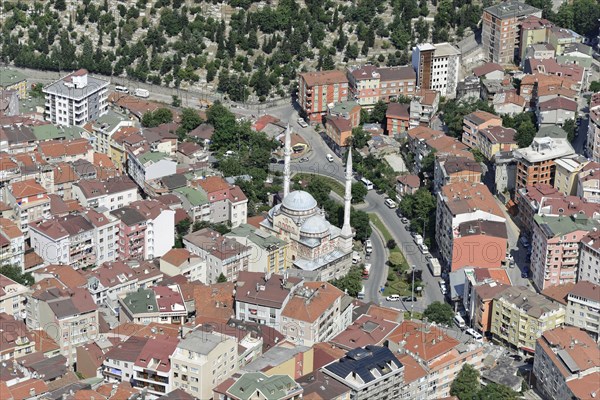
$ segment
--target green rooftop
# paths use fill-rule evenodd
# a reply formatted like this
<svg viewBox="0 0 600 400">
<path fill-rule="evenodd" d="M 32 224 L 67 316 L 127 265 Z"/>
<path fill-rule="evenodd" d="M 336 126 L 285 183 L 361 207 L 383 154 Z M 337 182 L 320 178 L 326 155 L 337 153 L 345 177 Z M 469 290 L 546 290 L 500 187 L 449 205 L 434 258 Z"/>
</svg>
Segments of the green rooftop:
<svg viewBox="0 0 600 400">
<path fill-rule="evenodd" d="M 248 400 L 255 397 L 257 390 L 262 394 L 261 398 L 268 400 L 278 400 L 286 397 L 292 392 L 296 390 L 300 392 L 301 388 L 289 375 L 278 375 L 268 376 L 262 373 L 246 373 L 239 378 L 227 391 L 231 396 L 244 400 Z"/>
<path fill-rule="evenodd" d="M 115 129 L 120 122 L 129 120 L 126 116 L 109 109 L 107 113 L 96 119 L 93 125 L 98 128 L 105 124 L 106 126 L 104 129 L 109 132 Z"/>
<path fill-rule="evenodd" d="M 200 190 L 194 188 L 188 187 L 183 187 L 174 190 L 174 192 L 178 193 L 183 196 L 189 201 L 192 206 L 199 206 L 208 203 L 208 199 L 206 193 Z"/>
<path fill-rule="evenodd" d="M 550 137 L 554 139 L 559 138 L 561 138 L 566 139 L 568 135 L 566 131 L 564 131 L 561 127 L 554 125 L 553 126 L 549 126 L 540 128 L 538 132 L 536 133 L 536 137 Z"/>
<path fill-rule="evenodd" d="M 560 236 L 580 230 L 591 231 L 599 226 L 598 222 L 586 216 L 587 215 L 577 213 L 571 216 L 555 216 L 535 215 L 534 219 L 540 227 L 547 238 L 550 238 Z"/>
<path fill-rule="evenodd" d="M 276 248 L 280 248 L 286 245 L 286 242 L 270 234 L 257 229 L 253 226 L 248 224 L 243 224 L 233 229 L 225 236 L 230 236 L 245 237 L 252 242 L 263 249 L 267 249 L 272 246 L 275 246 Z"/>
<path fill-rule="evenodd" d="M 26 80 L 27 79 L 26 75 L 18 71 L 10 69 L 6 69 L 2 68 L 4 69 L 0 69 L 0 87 L 4 88 Z"/>
<path fill-rule="evenodd" d="M 350 100 L 348 101 L 341 102 L 335 104 L 331 111 L 332 113 L 341 114 L 348 113 L 354 109 L 354 108 L 359 106 L 359 105 L 356 101 Z"/>
<path fill-rule="evenodd" d="M 157 162 L 164 159 L 169 159 L 169 155 L 165 153 L 148 151 L 138 157 L 139 162 L 143 165 L 147 163 L 148 162 Z"/>
<path fill-rule="evenodd" d="M 131 314 L 139 314 L 151 312 L 157 312 L 159 311 L 157 303 L 155 297 L 155 293 L 150 289 L 138 289 L 138 291 L 130 293 L 122 300 L 126 307 L 130 310 Z"/>
<path fill-rule="evenodd" d="M 27 98 L 19 99 L 19 108 L 22 113 L 35 113 L 40 106 L 43 113 L 45 106 L 45 99 L 42 97 L 29 97 Z"/>
<path fill-rule="evenodd" d="M 35 126 L 32 129 L 33 133 L 37 140 L 42 141 L 61 139 L 69 140 L 70 139 L 77 139 L 83 137 L 81 136 L 83 129 L 75 126 L 69 127 L 65 127 L 63 126 L 59 127 L 49 124 L 45 125 Z"/>
</svg>

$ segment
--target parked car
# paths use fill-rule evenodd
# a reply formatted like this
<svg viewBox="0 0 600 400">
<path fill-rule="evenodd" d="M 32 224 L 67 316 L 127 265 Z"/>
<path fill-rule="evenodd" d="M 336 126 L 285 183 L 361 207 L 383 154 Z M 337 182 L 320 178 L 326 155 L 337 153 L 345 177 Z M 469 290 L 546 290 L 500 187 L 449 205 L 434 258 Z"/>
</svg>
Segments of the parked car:
<svg viewBox="0 0 600 400">
<path fill-rule="evenodd" d="M 393 200 L 390 198 L 386 198 L 384 202 L 387 207 L 390 208 L 395 208 L 397 207 L 397 203 Z"/>
<path fill-rule="evenodd" d="M 483 337 L 480 333 L 471 328 L 469 328 L 464 331 L 475 339 L 477 340 L 481 340 Z"/>
<path fill-rule="evenodd" d="M 387 298 L 386 299 L 386 300 L 392 302 L 400 301 L 400 296 L 396 294 L 385 297 Z"/>
<path fill-rule="evenodd" d="M 329 162 L 333 162 L 334 160 L 333 156 L 331 154 L 327 154 L 326 157 L 326 158 Z"/>
<path fill-rule="evenodd" d="M 299 162 L 301 163 L 308 162 L 309 160 L 309 158 L 307 157 L 304 157 L 300 158 Z"/>
<path fill-rule="evenodd" d="M 409 220 L 407 218 L 403 217 L 402 219 L 401 217 L 401 222 L 404 224 L 408 224 L 409 222 Z"/>
<path fill-rule="evenodd" d="M 526 248 L 528 248 L 530 246 L 529 242 L 526 237 L 522 236 L 520 240 L 520 243 Z"/>
<path fill-rule="evenodd" d="M 519 362 L 523 361 L 523 357 L 519 355 L 513 354 L 509 356 L 510 358 L 514 359 L 514 360 Z"/>
<path fill-rule="evenodd" d="M 416 297 L 412 297 L 408 296 L 409 297 L 403 297 L 402 300 L 404 302 L 416 302 L 417 300 L 417 298 Z"/>
<path fill-rule="evenodd" d="M 521 277 L 525 279 L 528 279 L 529 278 L 528 271 L 529 270 L 525 269 L 522 272 Z"/>
<path fill-rule="evenodd" d="M 297 123 L 303 128 L 309 127 L 308 126 L 308 125 L 303 118 L 298 118 Z"/>
</svg>

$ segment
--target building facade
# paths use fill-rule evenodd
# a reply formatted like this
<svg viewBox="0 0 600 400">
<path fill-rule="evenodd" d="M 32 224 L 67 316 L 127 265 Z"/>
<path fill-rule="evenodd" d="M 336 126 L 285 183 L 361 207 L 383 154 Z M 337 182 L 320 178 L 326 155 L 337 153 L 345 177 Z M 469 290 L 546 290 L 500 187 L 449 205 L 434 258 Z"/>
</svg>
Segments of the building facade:
<svg viewBox="0 0 600 400">
<path fill-rule="evenodd" d="M 299 76 L 298 102 L 303 112 L 311 122 L 321 122 L 322 117 L 327 113 L 328 105 L 338 103 L 347 100 L 349 95 L 349 84 L 346 75 L 343 71 L 334 70 L 324 71 L 300 73 Z"/>
<path fill-rule="evenodd" d="M 565 321 L 568 324 L 586 330 L 597 342 L 600 338 L 600 285 L 585 281 L 579 281 L 570 291 L 567 296 L 567 305 Z"/>
<path fill-rule="evenodd" d="M 412 64 L 417 76 L 417 86 L 422 89 L 427 89 L 439 91 L 440 95 L 449 98 L 455 98 L 458 81 L 458 73 L 460 66 L 460 51 L 449 43 L 441 43 L 437 44 L 420 44 L 413 48 L 412 57 Z"/>
</svg>

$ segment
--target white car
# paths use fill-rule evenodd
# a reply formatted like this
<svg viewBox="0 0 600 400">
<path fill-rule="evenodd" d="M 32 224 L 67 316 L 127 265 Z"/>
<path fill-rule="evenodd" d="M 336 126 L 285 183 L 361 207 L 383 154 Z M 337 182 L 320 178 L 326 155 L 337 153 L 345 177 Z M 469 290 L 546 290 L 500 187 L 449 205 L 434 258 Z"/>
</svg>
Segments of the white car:
<svg viewBox="0 0 600 400">
<path fill-rule="evenodd" d="M 298 117 L 297 122 L 302 128 L 307 128 L 308 126 L 308 125 L 303 118 L 299 118 Z"/>
<path fill-rule="evenodd" d="M 401 299 L 399 295 L 395 294 L 396 295 L 391 295 L 386 297 L 386 300 L 391 302 L 400 301 L 400 299 Z"/>
<path fill-rule="evenodd" d="M 397 203 L 393 200 L 390 198 L 386 198 L 384 202 L 386 206 L 392 209 L 397 207 Z"/>
<path fill-rule="evenodd" d="M 469 328 L 464 331 L 475 339 L 477 340 L 481 340 L 483 337 L 480 333 L 471 328 Z"/>
<path fill-rule="evenodd" d="M 329 162 L 333 162 L 334 160 L 333 156 L 331 154 L 327 154 L 326 157 L 326 158 Z"/>
</svg>

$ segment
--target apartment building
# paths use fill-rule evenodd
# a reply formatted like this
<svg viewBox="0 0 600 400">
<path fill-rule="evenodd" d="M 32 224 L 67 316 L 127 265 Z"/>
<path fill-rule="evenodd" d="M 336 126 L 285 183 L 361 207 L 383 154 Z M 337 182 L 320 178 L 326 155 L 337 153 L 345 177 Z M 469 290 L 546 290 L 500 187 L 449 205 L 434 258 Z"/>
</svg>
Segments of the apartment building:
<svg viewBox="0 0 600 400">
<path fill-rule="evenodd" d="M 478 147 L 482 154 L 489 160 L 493 160 L 496 154 L 503 152 L 509 152 L 519 147 L 515 139 L 517 132 L 511 128 L 505 128 L 501 126 L 494 126 L 492 127 L 478 130 Z"/>
<path fill-rule="evenodd" d="M 179 248 L 173 248 L 163 255 L 160 259 L 160 271 L 169 276 L 183 275 L 189 282 L 198 281 L 206 283 L 206 276 L 205 263 L 203 263 L 200 257 L 189 252 L 188 250 Z"/>
<path fill-rule="evenodd" d="M 173 194 L 179 198 L 185 211 L 190 217 L 192 222 L 197 222 L 202 221 L 211 222 L 211 205 L 206 194 L 203 189 L 184 186 L 185 187 L 178 188 L 173 191 Z"/>
<path fill-rule="evenodd" d="M 485 8 L 483 12 L 482 21 L 482 43 L 485 60 L 504 65 L 512 65 L 518 53 L 520 45 L 520 22 L 529 16 L 542 17 L 542 10 L 533 7 L 527 4 L 514 0 L 510 0 Z"/>
<path fill-rule="evenodd" d="M 118 229 L 120 222 L 115 216 L 107 212 L 101 213 L 92 209 L 88 209 L 82 214 L 85 219 L 92 224 L 94 228 L 92 242 L 96 244 L 95 251 L 96 265 L 101 265 L 102 263 L 114 261 L 118 255 L 118 242 L 119 240 Z"/>
<path fill-rule="evenodd" d="M 60 346 L 60 350 L 63 355 L 68 356 L 75 353 L 76 347 L 92 340 L 99 334 L 99 321 L 97 307 L 88 291 L 82 288 L 68 289 L 60 284 L 34 291 L 27 296 L 26 309 L 26 324 L 31 329 L 41 329 Z"/>
<path fill-rule="evenodd" d="M 54 217 L 50 219 L 37 222 L 30 226 L 30 232 L 31 246 L 40 257 L 48 264 L 63 264 L 70 265 L 76 269 L 87 267 L 96 263 L 96 256 L 95 227 L 86 219 L 80 214 L 70 214 L 63 217 Z"/>
<path fill-rule="evenodd" d="M 175 212 L 167 206 L 155 199 L 149 199 L 145 200 L 140 200 L 133 202 L 128 206 L 142 215 L 145 220 L 146 229 L 144 233 L 144 259 L 152 259 L 162 256 L 174 246 L 175 242 Z"/>
<path fill-rule="evenodd" d="M 163 286 L 156 286 L 148 289 L 138 288 L 136 292 L 125 293 L 118 296 L 119 310 L 119 319 L 121 323 L 126 322 L 130 322 L 138 324 L 147 325 L 153 322 L 163 324 L 182 324 L 185 322 L 188 312 L 178 284 Z"/>
<path fill-rule="evenodd" d="M 90 142 L 84 138 L 76 138 L 78 139 L 64 140 L 50 140 L 39 143 L 37 149 L 40 158 L 46 162 L 55 164 L 63 162 L 69 163 L 79 160 L 84 160 L 93 163 L 93 148 Z"/>
<path fill-rule="evenodd" d="M 436 216 L 437 227 L 436 232 L 436 239 L 443 259 L 450 265 L 453 253 L 454 240 L 459 234 L 460 224 L 471 221 L 486 221 L 503 223 L 507 220 L 490 192 L 484 184 L 478 183 L 458 182 L 444 186 L 438 194 Z M 466 251 L 473 258 L 477 253 L 481 257 L 494 247 L 472 246 Z"/>
<path fill-rule="evenodd" d="M 400 198 L 406 195 L 411 195 L 417 192 L 421 185 L 421 181 L 419 175 L 410 174 L 408 175 L 401 175 L 396 178 L 396 194 L 398 198 Z"/>
<path fill-rule="evenodd" d="M 88 121 L 97 119 L 108 112 L 108 90 L 109 82 L 90 76 L 87 70 L 81 69 L 44 87 L 43 92 L 45 96 L 45 119 L 56 125 L 73 126 L 73 125 L 82 126 Z"/>
<path fill-rule="evenodd" d="M 440 98 L 440 94 L 437 90 L 433 90 L 420 88 L 420 89 L 416 91 L 414 96 L 409 105 L 410 117 L 410 129 L 418 126 L 430 126 L 432 120 L 438 110 Z"/>
<path fill-rule="evenodd" d="M 243 271 L 239 275 L 236 285 L 235 302 L 236 300 L 236 319 L 244 321 L 248 321 L 267 325 L 276 328 L 283 326 L 282 319 L 282 313 L 291 298 L 294 291 L 301 284 L 302 280 L 296 277 L 287 277 L 286 274 L 282 275 L 256 273 Z"/>
<path fill-rule="evenodd" d="M 538 125 L 538 127 L 558 125 L 562 126 L 566 121 L 570 120 L 574 121 L 577 117 L 577 102 L 568 98 L 560 97 L 556 97 L 549 100 L 537 103 L 536 114 Z"/>
<path fill-rule="evenodd" d="M 147 187 L 147 182 L 177 173 L 177 162 L 167 154 L 148 150 L 133 151 L 129 149 L 127 151 L 127 173 L 144 192 L 151 192 L 151 189 Z"/>
<path fill-rule="evenodd" d="M 132 387 L 142 390 L 146 390 L 148 394 L 155 396 L 161 396 L 171 392 L 174 388 L 171 373 L 173 366 L 171 358 L 176 349 L 179 339 L 175 337 L 166 336 L 162 336 L 154 339 L 148 340 L 142 348 L 133 366 Z"/>
<path fill-rule="evenodd" d="M 491 282 L 471 286 L 471 292 L 469 308 L 468 309 L 473 328 L 484 335 L 491 332 L 492 324 L 492 305 L 494 297 L 502 292 L 511 285 L 504 284 L 493 281 Z"/>
<path fill-rule="evenodd" d="M 453 98 L 456 96 L 456 90 L 458 82 L 458 73 L 460 66 L 460 51 L 455 47 L 448 43 L 444 43 L 432 44 L 428 43 L 424 44 L 419 44 L 413 48 L 412 55 L 412 67 L 416 72 L 417 86 L 422 89 L 429 89 L 439 91 L 442 97 Z"/>
<path fill-rule="evenodd" d="M 600 203 L 600 164 L 592 161 L 585 164 L 578 172 L 575 179 L 576 195 L 581 198 L 594 203 Z"/>
<path fill-rule="evenodd" d="M 95 179 L 91 180 L 82 179 L 75 183 L 72 190 L 74 198 L 84 207 L 89 207 L 94 208 L 103 207 L 111 211 L 120 208 L 124 207 L 139 199 L 138 191 L 138 187 L 135 182 L 126 176 L 117 176 L 104 181 Z"/>
<path fill-rule="evenodd" d="M 35 336 L 29 330 L 23 321 L 15 319 L 13 315 L 0 311 L 0 343 L 2 343 L 0 350 L 0 359 L 2 362 L 4 372 L 9 370 L 5 361 L 11 361 L 23 357 L 36 351 L 36 346 Z M 0 285 L 3 278 L 0 274 Z"/>
<path fill-rule="evenodd" d="M 541 291 L 550 286 L 576 281 L 579 261 L 579 243 L 588 233 L 599 226 L 598 222 L 588 218 L 582 214 L 578 213 L 571 216 L 557 216 L 535 215 L 532 239 L 531 272 L 533 284 Z"/>
<path fill-rule="evenodd" d="M 379 67 L 371 65 L 365 65 L 361 67 L 348 68 L 347 73 L 350 91 L 350 95 L 360 106 L 369 108 L 375 105 L 379 101 L 388 102 L 393 99 L 401 96 L 412 97 L 416 89 L 415 84 L 416 76 L 414 70 L 408 66 L 394 67 Z"/>
<path fill-rule="evenodd" d="M 386 113 L 386 131 L 388 135 L 393 136 L 400 135 L 405 136 L 407 131 L 410 127 L 410 104 L 403 104 L 394 102 L 389 104 Z"/>
<path fill-rule="evenodd" d="M 600 162 L 600 92 L 592 95 L 590 100 L 588 124 L 587 139 L 587 154 L 594 162 Z"/>
<path fill-rule="evenodd" d="M 569 292 L 567 296 L 567 303 L 565 323 L 586 330 L 597 342 L 600 338 L 600 285 L 592 283 L 588 281 L 578 281 Z"/>
<path fill-rule="evenodd" d="M 506 257 L 508 241 L 506 222 L 479 220 L 471 220 L 459 224 L 457 230 L 454 234 L 452 246 L 452 256 L 450 262 L 450 271 L 456 271 L 460 269 L 469 267 L 488 268 L 502 268 L 506 263 Z"/>
<path fill-rule="evenodd" d="M 439 399 L 449 397 L 451 385 L 465 363 L 469 364 L 477 370 L 482 369 L 484 356 L 482 346 L 472 340 L 464 343 L 447 334 L 446 331 L 432 324 L 419 321 L 404 320 L 391 334 L 387 340 L 389 349 L 395 353 L 399 353 L 398 357 L 403 360 L 408 356 L 412 357 L 426 372 L 425 376 L 416 383 L 419 392 L 425 394 L 415 398 Z M 408 369 L 409 365 L 404 365 L 404 375 L 408 377 Z"/>
<path fill-rule="evenodd" d="M 531 46 L 537 44 L 544 44 L 548 42 L 548 29 L 554 25 L 549 21 L 533 15 L 529 15 L 521 20 L 519 26 L 519 59 L 522 63 L 527 58 L 526 55 L 527 49 Z"/>
<path fill-rule="evenodd" d="M 349 83 L 346 75 L 343 71 L 337 70 L 309 72 L 299 74 L 298 97 L 298 102 L 303 112 L 311 122 L 321 122 L 322 117 L 327 113 L 328 105 L 338 103 L 347 100 L 349 95 Z"/>
<path fill-rule="evenodd" d="M 545 398 L 562 399 L 592 399 L 596 397 L 598 392 L 598 382 L 600 378 L 600 348 L 586 332 L 574 327 L 565 326 L 545 331 L 541 337 L 537 340 L 533 368 L 533 373 L 536 379 L 536 388 Z"/>
<path fill-rule="evenodd" d="M 322 372 L 351 389 L 351 398 L 358 400 L 370 399 L 377 400 L 400 397 L 400 390 L 404 382 L 404 367 L 396 357 L 387 347 L 367 346 L 348 351 L 344 357 L 323 367 Z"/>
<path fill-rule="evenodd" d="M 130 382 L 134 377 L 134 370 L 133 368 L 138 357 L 148 341 L 154 340 L 154 338 L 133 335 L 122 341 L 116 346 L 112 347 L 109 351 L 104 354 L 104 359 L 102 363 L 102 375 L 106 382 L 112 383 L 123 382 Z"/>
<path fill-rule="evenodd" d="M 5 313 L 17 319 L 25 319 L 25 307 L 26 295 L 29 289 L 25 286 L 20 284 L 5 276 L 0 273 L 0 313 Z"/>
<path fill-rule="evenodd" d="M 575 151 L 567 139 L 546 137 L 535 137 L 530 147 L 518 149 L 512 151 L 517 162 L 517 169 L 516 190 L 529 186 L 541 183 L 547 184 L 552 186 L 554 182 L 555 170 L 555 160 L 561 158 L 573 155 Z"/>
<path fill-rule="evenodd" d="M 498 116 L 481 110 L 478 110 L 463 117 L 463 127 L 462 142 L 471 148 L 480 149 L 480 136 L 479 132 L 480 130 L 496 126 L 502 127 L 502 118 Z"/>
<path fill-rule="evenodd" d="M 336 154 L 341 155 L 352 142 L 352 130 L 353 128 L 350 121 L 342 117 L 329 115 L 325 117 L 325 130 L 327 143 L 333 150 Z"/>
<path fill-rule="evenodd" d="M 247 222 L 247 206 L 248 200 L 246 196 L 238 186 L 229 184 L 223 177 L 212 176 L 196 181 L 199 187 L 203 189 L 210 204 L 211 210 L 211 222 L 216 223 L 226 223 L 233 227 L 236 227 Z"/>
<path fill-rule="evenodd" d="M 585 166 L 589 161 L 584 157 L 580 155 L 574 155 L 576 156 L 563 158 L 555 160 L 555 174 L 554 187 L 558 189 L 562 193 L 569 196 L 577 194 L 578 174 Z"/>
<path fill-rule="evenodd" d="M 306 282 L 294 292 L 281 313 L 282 323 L 280 330 L 289 340 L 298 345 L 311 346 L 316 343 L 325 342 L 347 328 L 352 322 L 352 305 L 347 301 L 343 301 L 346 294 L 327 282 Z"/>
<path fill-rule="evenodd" d="M 238 371 L 237 343 L 234 338 L 214 332 L 207 332 L 200 328 L 189 333 L 180 341 L 171 357 L 171 380 L 174 389 L 181 389 L 197 398 L 204 399 L 211 398 L 213 388 L 219 385 Z"/>
<path fill-rule="evenodd" d="M 352 100 L 341 102 L 336 104 L 328 110 L 329 115 L 336 117 L 340 117 L 348 120 L 353 128 L 360 125 L 360 116 L 362 108 L 356 101 Z"/>
<path fill-rule="evenodd" d="M 17 225 L 25 237 L 25 239 L 29 238 L 29 224 L 39 220 L 45 217 L 50 217 L 50 200 L 45 189 L 33 179 L 29 179 L 23 181 L 15 182 L 5 186 L 5 202 L 12 208 Z"/>
<path fill-rule="evenodd" d="M 0 70 L 0 92 L 12 90 L 16 91 L 20 100 L 27 96 L 27 76 L 24 74 L 16 70 L 4 68 Z"/>
<path fill-rule="evenodd" d="M 146 244 L 145 234 L 147 227 L 147 218 L 135 209 L 130 207 L 125 207 L 110 212 L 110 214 L 119 220 L 118 233 L 118 259 L 122 260 L 135 259 L 144 259 L 145 253 L 145 242 Z"/>
<path fill-rule="evenodd" d="M 434 193 L 438 193 L 444 185 L 460 182 L 466 182 L 477 183 L 481 182 L 481 178 L 483 170 L 480 163 L 476 162 L 473 158 L 449 155 L 440 155 L 435 158 L 434 165 Z"/>
<path fill-rule="evenodd" d="M 23 269 L 24 269 L 25 239 L 23 234 L 15 222 L 6 218 L 0 218 L 0 265 L 11 264 Z"/>
<path fill-rule="evenodd" d="M 251 251 L 250 247 L 239 243 L 235 240 L 222 235 L 215 231 L 209 228 L 205 228 L 187 235 L 183 238 L 185 248 L 202 259 L 206 263 L 208 284 L 216 283 L 221 273 L 226 277 L 228 281 L 233 282 L 237 280 L 240 273 L 249 269 L 249 262 Z"/>
<path fill-rule="evenodd" d="M 248 271 L 253 272 L 279 274 L 283 274 L 289 267 L 288 255 L 289 243 L 261 229 L 257 229 L 251 225 L 247 224 L 243 224 L 229 231 L 225 236 L 234 239 L 239 243 L 249 247 L 251 250 Z"/>
<path fill-rule="evenodd" d="M 213 399 L 218 400 L 253 400 L 255 395 L 258 394 L 265 398 L 269 397 L 279 400 L 302 400 L 303 388 L 288 375 L 278 374 L 269 376 L 260 372 L 249 372 L 241 375 L 237 375 L 233 378 L 227 380 L 213 389 Z"/>
<path fill-rule="evenodd" d="M 565 309 L 560 305 L 539 294 L 532 291 L 523 286 L 514 286 L 508 288 L 495 296 L 493 300 L 491 330 L 493 340 L 516 350 L 527 353 L 534 354 L 536 340 L 541 336 L 543 332 L 561 326 L 565 321 Z"/>
<path fill-rule="evenodd" d="M 600 231 L 595 231 L 593 230 L 581 239 L 581 244 L 577 280 L 578 281 L 588 281 L 595 284 L 600 284 Z"/>
</svg>

